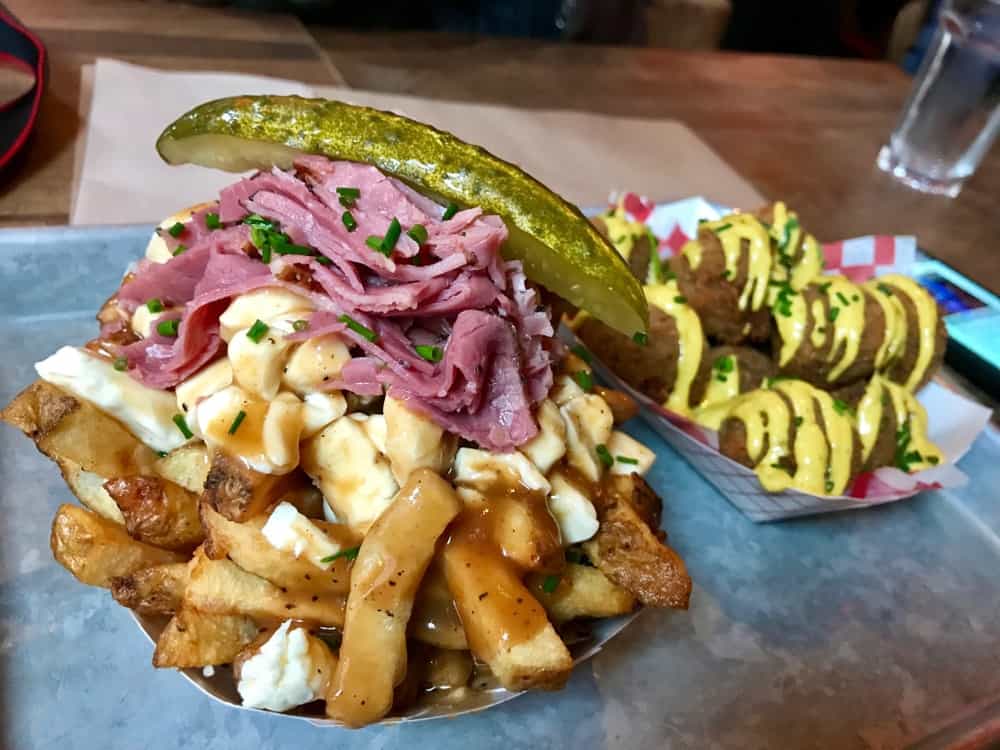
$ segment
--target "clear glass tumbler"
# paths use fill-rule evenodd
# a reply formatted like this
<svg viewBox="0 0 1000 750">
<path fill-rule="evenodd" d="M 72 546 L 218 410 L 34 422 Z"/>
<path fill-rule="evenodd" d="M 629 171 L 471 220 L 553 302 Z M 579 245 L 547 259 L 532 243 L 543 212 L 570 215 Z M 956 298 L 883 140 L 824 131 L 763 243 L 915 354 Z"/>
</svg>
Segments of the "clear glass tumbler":
<svg viewBox="0 0 1000 750">
<path fill-rule="evenodd" d="M 917 190 L 954 197 L 959 193 L 964 182 L 977 168 L 1000 130 L 1000 0 L 945 0 L 935 35 L 915 79 L 914 87 L 888 143 L 880 150 L 877 162 L 880 168 Z"/>
</svg>

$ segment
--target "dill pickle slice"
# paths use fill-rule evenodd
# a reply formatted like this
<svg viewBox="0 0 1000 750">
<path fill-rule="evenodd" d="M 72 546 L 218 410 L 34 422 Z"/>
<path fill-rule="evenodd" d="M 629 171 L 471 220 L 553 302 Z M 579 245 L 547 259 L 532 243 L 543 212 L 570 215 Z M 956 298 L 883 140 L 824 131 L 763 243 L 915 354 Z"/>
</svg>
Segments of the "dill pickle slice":
<svg viewBox="0 0 1000 750">
<path fill-rule="evenodd" d="M 308 99 L 292 96 L 241 96 L 206 102 L 183 115 L 165 129 L 155 144 L 161 157 L 170 164 L 192 163 L 236 172 L 277 166 L 287 168 L 298 153 L 320 154 L 331 158 L 367 163 L 442 202 L 481 207 L 485 212 L 500 215 L 511 232 L 503 254 L 523 262 L 527 276 L 614 328 L 630 336 L 647 331 L 648 309 L 641 287 L 617 252 L 576 208 L 516 166 L 450 134 L 395 114 L 326 99 Z"/>
</svg>

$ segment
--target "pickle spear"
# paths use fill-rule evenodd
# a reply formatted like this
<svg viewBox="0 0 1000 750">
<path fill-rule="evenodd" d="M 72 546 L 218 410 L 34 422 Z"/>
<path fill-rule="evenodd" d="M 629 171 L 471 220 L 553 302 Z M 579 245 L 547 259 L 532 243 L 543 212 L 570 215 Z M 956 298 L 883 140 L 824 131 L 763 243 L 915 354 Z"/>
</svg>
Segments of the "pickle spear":
<svg viewBox="0 0 1000 750">
<path fill-rule="evenodd" d="M 395 114 L 336 101 L 288 96 L 241 96 L 206 102 L 181 116 L 164 130 L 155 144 L 160 155 L 169 164 L 192 163 L 236 172 L 278 166 L 287 169 L 298 153 L 310 153 L 370 164 L 433 198 L 466 207 L 477 206 L 506 220 L 510 234 L 504 250 L 505 257 L 522 260 L 527 276 L 630 337 L 647 332 L 648 310 L 642 289 L 616 251 L 576 208 L 514 165 L 442 131 Z"/>
</svg>

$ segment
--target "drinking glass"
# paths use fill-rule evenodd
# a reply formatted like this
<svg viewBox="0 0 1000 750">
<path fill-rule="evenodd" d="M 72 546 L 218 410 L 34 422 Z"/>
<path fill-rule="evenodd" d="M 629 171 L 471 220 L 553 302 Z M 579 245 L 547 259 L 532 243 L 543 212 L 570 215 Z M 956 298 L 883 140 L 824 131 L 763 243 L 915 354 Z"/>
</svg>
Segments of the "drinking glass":
<svg viewBox="0 0 1000 750">
<path fill-rule="evenodd" d="M 1000 0 L 945 0 L 934 37 L 916 76 L 913 89 L 889 141 L 878 153 L 878 166 L 909 186 L 920 191 L 954 197 L 982 160 L 1000 130 Z"/>
</svg>

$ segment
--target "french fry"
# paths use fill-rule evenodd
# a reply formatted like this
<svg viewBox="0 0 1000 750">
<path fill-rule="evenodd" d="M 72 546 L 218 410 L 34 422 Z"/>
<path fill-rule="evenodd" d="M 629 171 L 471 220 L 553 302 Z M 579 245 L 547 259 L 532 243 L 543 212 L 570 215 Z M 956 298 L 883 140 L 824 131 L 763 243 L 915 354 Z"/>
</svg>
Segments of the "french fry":
<svg viewBox="0 0 1000 750">
<path fill-rule="evenodd" d="M 488 508 L 491 539 L 503 550 L 503 555 L 524 570 L 552 573 L 560 571 L 565 561 L 559 526 L 547 509 L 545 496 L 540 493 L 514 493 L 501 495 L 490 495 L 485 502 Z"/>
<path fill-rule="evenodd" d="M 478 536 L 463 534 L 460 529 L 453 533 L 442 553 L 446 578 L 460 615 L 472 653 L 487 664 L 504 688 L 517 691 L 530 688 L 557 689 L 564 684 L 572 668 L 572 657 L 549 621 L 545 611 L 523 583 L 512 565 L 503 558 L 499 550 Z"/>
<path fill-rule="evenodd" d="M 258 628 L 253 619 L 247 616 L 204 613 L 182 608 L 169 622 L 158 639 L 153 657 L 153 666 L 160 668 L 188 668 L 231 663 L 245 646 L 258 636 Z"/>
<path fill-rule="evenodd" d="M 112 597 L 120 604 L 142 614 L 173 614 L 178 611 L 189 576 L 189 563 L 169 563 L 139 570 L 129 575 L 112 578 L 111 584 Z"/>
<path fill-rule="evenodd" d="M 202 494 L 210 466 L 207 448 L 203 442 L 186 444 L 164 456 L 157 459 L 154 466 L 155 473 L 165 479 L 181 486 L 193 493 Z"/>
<path fill-rule="evenodd" d="M 114 578 L 129 575 L 144 568 L 170 563 L 181 562 L 187 559 L 185 555 L 151 546 L 131 538 L 122 526 L 81 507 L 66 504 L 59 507 L 53 522 L 50 543 L 54 558 L 83 583 L 106 588 L 110 587 Z"/>
<path fill-rule="evenodd" d="M 547 577 L 535 574 L 529 576 L 527 583 L 532 593 L 544 607 L 553 622 L 560 623 L 583 617 L 592 618 L 612 617 L 626 614 L 634 610 L 637 604 L 636 597 L 628 591 L 612 582 L 597 568 L 576 564 L 566 564 L 554 591 L 545 592 Z"/>
<path fill-rule="evenodd" d="M 211 465 L 204 483 L 204 498 L 218 513 L 235 522 L 243 522 L 263 512 L 286 494 L 307 481 L 296 472 L 283 475 L 262 474 L 249 468 L 243 461 L 220 450 L 215 450 L 210 453 Z"/>
<path fill-rule="evenodd" d="M 353 568 L 339 666 L 327 697 L 327 715 L 351 726 L 360 726 L 377 720 L 391 710 L 395 685 L 401 684 L 406 672 L 406 631 L 417 589 L 435 550 L 437 540 L 462 508 L 461 502 L 451 485 L 430 469 L 415 469 L 392 502 L 367 533 Z"/>
<path fill-rule="evenodd" d="M 191 549 L 203 541 L 204 535 L 198 515 L 198 497 L 181 486 L 158 477 L 140 476 L 131 476 L 108 480 L 103 487 L 122 512 L 128 534 L 134 538 L 159 547 L 178 550 Z"/>
<path fill-rule="evenodd" d="M 68 459 L 58 459 L 57 464 L 65 481 L 70 489 L 83 505 L 98 514 L 112 521 L 124 525 L 124 517 L 117 505 L 104 488 L 105 478 L 92 472 L 86 471 L 74 462 Z"/>
<path fill-rule="evenodd" d="M 344 601 L 342 597 L 328 594 L 321 595 L 292 590 L 285 591 L 266 580 L 248 572 L 228 560 L 211 560 L 199 549 L 193 559 L 189 582 L 184 592 L 183 607 L 214 614 L 243 614 L 260 620 L 277 619 L 303 619 L 320 625 L 339 626 L 344 625 Z"/>
<path fill-rule="evenodd" d="M 131 434 L 123 425 L 88 402 L 83 401 L 44 381 L 36 381 L 19 394 L 0 414 L 0 418 L 16 427 L 33 440 L 40 452 L 54 460 L 67 459 L 84 470 L 106 477 L 112 477 L 140 473 L 149 470 L 155 459 L 155 453 Z"/>
<path fill-rule="evenodd" d="M 468 650 L 468 644 L 463 626 L 456 609 L 441 566 L 437 561 L 432 561 L 426 572 L 418 590 L 409 626 L 409 637 L 440 649 L 461 650 Z"/>
<path fill-rule="evenodd" d="M 268 518 L 262 514 L 243 523 L 235 523 L 216 512 L 203 501 L 200 507 L 202 521 L 207 537 L 204 549 L 206 556 L 217 560 L 227 557 L 244 570 L 267 580 L 277 586 L 301 592 L 324 595 L 346 595 L 349 590 L 351 560 L 345 556 L 334 560 L 329 570 L 321 570 L 304 558 L 297 558 L 290 552 L 277 549 L 270 544 L 260 531 Z M 315 521 L 335 541 L 340 542 L 343 548 L 350 548 L 360 544 L 360 538 L 346 526 Z"/>
<path fill-rule="evenodd" d="M 676 552 L 660 540 L 643 518 L 651 514 L 655 517 L 657 508 L 649 509 L 648 485 L 635 474 L 613 476 L 606 481 L 594 496 L 594 502 L 600 524 L 597 534 L 582 545 L 589 558 L 611 581 L 633 593 L 643 605 L 687 609 L 692 585 L 683 561 Z"/>
</svg>

